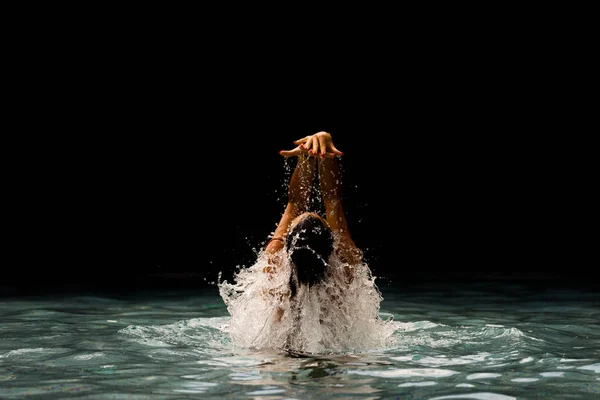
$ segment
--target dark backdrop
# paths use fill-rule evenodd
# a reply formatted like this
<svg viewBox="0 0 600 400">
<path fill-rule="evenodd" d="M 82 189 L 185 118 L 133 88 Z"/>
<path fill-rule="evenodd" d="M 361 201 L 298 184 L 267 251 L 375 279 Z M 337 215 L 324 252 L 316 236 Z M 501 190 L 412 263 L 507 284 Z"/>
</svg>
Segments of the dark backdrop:
<svg viewBox="0 0 600 400">
<path fill-rule="evenodd" d="M 388 118 L 385 122 L 353 121 L 351 113 L 335 121 L 304 122 L 301 117 L 243 116 L 234 113 L 223 117 L 223 122 L 205 125 L 200 117 L 181 126 L 169 114 L 135 128 L 135 133 L 96 132 L 84 138 L 71 138 L 53 146 L 36 148 L 44 162 L 30 164 L 26 159 L 18 166 L 28 179 L 19 181 L 18 205 L 8 212 L 17 220 L 8 243 L 16 256 L 5 261 L 3 286 L 31 290 L 61 290 L 66 287 L 133 288 L 152 286 L 202 286 L 216 282 L 219 271 L 228 280 L 236 268 L 251 265 L 269 233 L 273 231 L 285 206 L 288 171 L 278 150 L 293 148 L 292 140 L 323 129 L 332 132 L 337 147 L 346 153 L 342 158 L 345 206 L 353 236 L 379 281 L 388 283 L 421 280 L 534 279 L 587 280 L 589 273 L 585 256 L 592 242 L 577 227 L 579 210 L 575 207 L 585 201 L 577 182 L 564 174 L 560 160 L 563 154 L 547 147 L 546 141 L 477 124 L 477 129 L 445 129 L 446 121 L 423 127 L 410 118 Z"/>
<path fill-rule="evenodd" d="M 433 56 L 408 48 L 401 65 L 379 58 L 377 63 L 325 65 L 307 60 L 298 66 L 293 58 L 260 65 L 231 57 L 225 63 L 163 47 L 160 52 L 122 46 L 99 58 L 96 52 L 78 53 L 77 64 L 66 64 L 59 58 L 28 75 L 30 89 L 21 125 L 9 134 L 3 149 L 7 166 L 4 175 L 5 247 L 1 287 L 7 293 L 28 293 L 75 288 L 134 290 L 147 287 L 199 287 L 215 284 L 219 272 L 229 280 L 236 268 L 250 266 L 283 212 L 288 177 L 279 150 L 293 147 L 292 140 L 323 130 L 331 132 L 337 147 L 343 151 L 344 199 L 352 234 L 380 283 L 389 284 L 429 280 L 463 281 L 486 279 L 588 282 L 594 263 L 592 235 L 586 235 L 593 183 L 586 143 L 575 137 L 566 106 L 555 106 L 559 86 L 529 53 L 516 49 L 502 61 L 494 52 L 473 55 L 451 46 L 441 46 Z"/>
</svg>

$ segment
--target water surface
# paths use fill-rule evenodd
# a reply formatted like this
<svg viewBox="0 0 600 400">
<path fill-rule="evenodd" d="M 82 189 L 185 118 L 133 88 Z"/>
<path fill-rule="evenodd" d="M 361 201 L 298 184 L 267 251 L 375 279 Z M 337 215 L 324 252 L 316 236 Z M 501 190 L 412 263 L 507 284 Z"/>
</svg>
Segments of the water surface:
<svg viewBox="0 0 600 400">
<path fill-rule="evenodd" d="M 179 291 L 151 291 L 125 294 L 93 292 L 0 298 L 0 399 L 14 398 L 159 399 L 203 398 L 270 399 L 356 398 L 369 399 L 600 399 L 600 297 L 596 290 L 573 287 L 551 287 L 501 282 L 482 282 L 466 284 L 379 285 L 383 298 L 380 311 L 382 319 L 393 318 L 395 328 L 393 345 L 352 352 L 298 358 L 281 351 L 234 348 L 228 331 L 229 315 L 216 287 Z"/>
</svg>

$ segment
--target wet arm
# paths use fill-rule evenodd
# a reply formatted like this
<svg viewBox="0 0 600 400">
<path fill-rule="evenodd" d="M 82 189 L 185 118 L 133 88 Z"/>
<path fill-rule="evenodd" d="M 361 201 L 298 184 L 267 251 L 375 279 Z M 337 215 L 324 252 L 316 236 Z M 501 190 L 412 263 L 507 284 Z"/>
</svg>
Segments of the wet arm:
<svg viewBox="0 0 600 400">
<path fill-rule="evenodd" d="M 340 240 L 339 254 L 342 260 L 352 265 L 362 262 L 362 253 L 356 246 L 351 236 L 343 206 L 342 197 L 342 177 L 338 157 L 326 157 L 320 159 L 318 167 L 320 187 L 325 208 L 327 221 L 335 234 L 339 236 Z"/>
<path fill-rule="evenodd" d="M 288 186 L 288 202 L 285 210 L 274 233 L 273 238 L 278 238 L 281 240 L 275 240 L 271 239 L 267 245 L 265 251 L 269 256 L 267 266 L 263 268 L 263 272 L 268 273 L 270 278 L 277 272 L 277 267 L 281 261 L 279 252 L 284 246 L 284 242 L 289 226 L 294 218 L 308 209 L 310 198 L 310 193 L 316 171 L 316 158 L 302 154 L 298 156 L 297 163 Z M 289 296 L 289 289 L 283 290 L 271 290 L 264 293 L 265 299 L 271 298 L 273 299 L 278 298 L 281 303 L 283 297 Z M 276 315 L 275 320 L 278 321 L 282 318 L 284 310 L 279 306 L 276 311 Z"/>
<path fill-rule="evenodd" d="M 311 188 L 316 170 L 316 157 L 300 154 L 297 159 L 297 163 L 288 186 L 288 201 L 284 212 L 273 235 L 274 238 L 278 238 L 285 239 L 290 223 L 295 217 L 308 210 Z M 273 240 L 267 245 L 266 252 L 273 253 L 283 247 L 283 242 L 280 240 Z"/>
</svg>

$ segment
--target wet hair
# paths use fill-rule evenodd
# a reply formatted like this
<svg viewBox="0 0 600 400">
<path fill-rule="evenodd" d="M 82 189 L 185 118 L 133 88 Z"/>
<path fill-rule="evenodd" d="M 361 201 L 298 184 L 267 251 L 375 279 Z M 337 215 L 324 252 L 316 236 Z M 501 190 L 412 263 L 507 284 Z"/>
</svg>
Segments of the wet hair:
<svg viewBox="0 0 600 400">
<path fill-rule="evenodd" d="M 297 273 L 298 282 L 301 284 L 314 285 L 323 279 L 329 257 L 333 249 L 333 236 L 330 228 L 324 220 L 313 214 L 307 214 L 299 220 L 297 224 L 291 229 L 286 238 L 286 249 L 295 268 Z M 296 292 L 294 282 L 291 282 L 292 293 Z"/>
</svg>

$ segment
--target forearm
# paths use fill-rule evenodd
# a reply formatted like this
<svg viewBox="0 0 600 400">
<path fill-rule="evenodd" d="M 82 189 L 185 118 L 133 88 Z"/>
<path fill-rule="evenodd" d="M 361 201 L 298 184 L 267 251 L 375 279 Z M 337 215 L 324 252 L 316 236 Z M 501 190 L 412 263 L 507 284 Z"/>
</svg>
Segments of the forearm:
<svg viewBox="0 0 600 400">
<path fill-rule="evenodd" d="M 319 161 L 318 169 L 319 173 L 319 179 L 322 196 L 326 211 L 327 220 L 333 230 L 343 229 L 347 229 L 347 223 L 343 209 L 342 200 L 342 179 L 340 165 L 336 156 L 331 158 L 324 158 Z"/>
<path fill-rule="evenodd" d="M 274 233 L 273 237 L 279 238 L 283 238 L 287 233 L 288 228 L 294 218 L 304 212 L 308 210 L 311 190 L 316 170 L 316 158 L 300 155 L 293 173 L 288 186 L 288 200 L 286 208 L 278 225 Z M 267 248 L 270 251 L 277 251 L 282 245 L 273 243 L 268 245 Z"/>
<path fill-rule="evenodd" d="M 288 204 L 293 208 L 295 212 L 299 213 L 307 211 L 310 199 L 311 189 L 315 175 L 316 169 L 316 157 L 311 157 L 304 155 L 299 155 L 297 159 L 297 163 L 289 183 L 288 190 Z"/>
<path fill-rule="evenodd" d="M 351 236 L 348 224 L 342 202 L 342 179 L 340 167 L 337 157 L 332 158 L 324 158 L 319 161 L 319 178 L 321 190 L 326 212 L 326 218 L 328 223 L 332 229 L 340 238 L 339 247 L 337 251 L 342 260 L 352 265 L 359 263 L 362 259 L 362 253 L 356 246 Z M 350 281 L 353 276 L 352 268 L 347 268 L 345 272 Z"/>
</svg>

